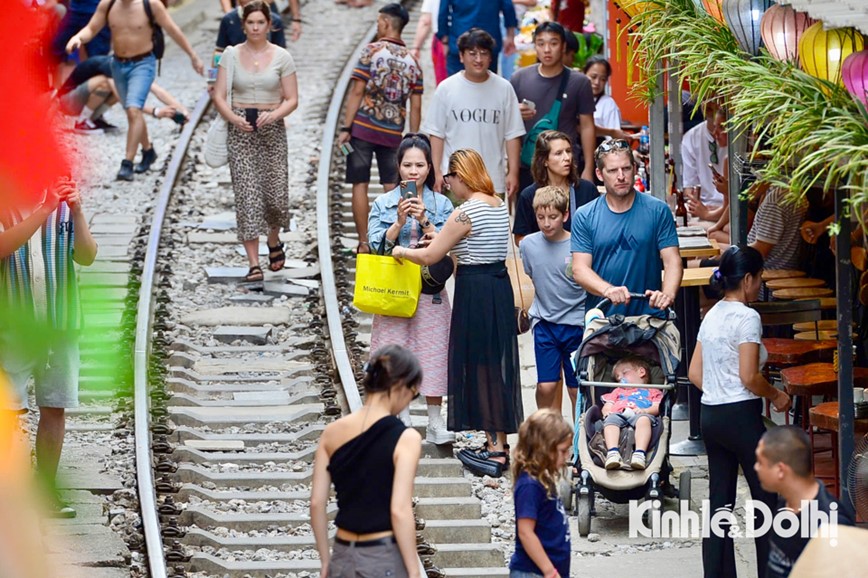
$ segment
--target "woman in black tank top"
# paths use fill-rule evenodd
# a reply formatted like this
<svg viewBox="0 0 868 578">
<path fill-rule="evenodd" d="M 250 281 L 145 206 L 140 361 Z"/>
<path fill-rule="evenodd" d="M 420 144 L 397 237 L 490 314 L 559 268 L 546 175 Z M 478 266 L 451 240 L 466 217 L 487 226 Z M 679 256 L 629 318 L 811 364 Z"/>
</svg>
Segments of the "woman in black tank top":
<svg viewBox="0 0 868 578">
<path fill-rule="evenodd" d="M 377 350 L 365 367 L 364 387 L 365 403 L 361 409 L 330 424 L 324 430 L 315 456 L 311 498 L 311 521 L 321 562 L 321 578 L 350 578 L 365 575 L 374 567 L 396 578 L 420 578 L 415 540 L 415 522 L 412 509 L 413 484 L 421 451 L 421 436 L 416 430 L 408 428 L 396 416 L 418 395 L 418 387 L 422 380 L 422 369 L 413 353 L 399 345 L 390 345 Z M 333 482 L 339 509 L 335 521 L 337 528 L 333 552 L 329 551 L 327 507 Z M 364 555 L 357 554 L 357 548 L 364 548 Z"/>
</svg>

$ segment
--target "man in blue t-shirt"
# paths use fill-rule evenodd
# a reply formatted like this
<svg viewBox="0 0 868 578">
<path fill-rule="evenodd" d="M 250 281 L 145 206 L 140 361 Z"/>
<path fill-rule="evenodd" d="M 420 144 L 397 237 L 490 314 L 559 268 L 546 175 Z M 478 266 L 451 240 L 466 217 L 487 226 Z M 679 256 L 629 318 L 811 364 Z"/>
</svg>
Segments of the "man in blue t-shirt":
<svg viewBox="0 0 868 578">
<path fill-rule="evenodd" d="M 683 270 L 673 215 L 665 203 L 647 194 L 638 194 L 633 187 L 637 166 L 627 141 L 613 139 L 601 144 L 595 152 L 596 175 L 605 185 L 606 194 L 578 209 L 573 217 L 571 247 L 574 278 L 589 294 L 586 304 L 587 311 L 596 306 L 601 296 L 610 300 L 613 305 L 605 314 L 644 315 L 672 305 L 681 282 Z M 630 293 L 644 293 L 649 299 L 631 302 Z"/>
</svg>

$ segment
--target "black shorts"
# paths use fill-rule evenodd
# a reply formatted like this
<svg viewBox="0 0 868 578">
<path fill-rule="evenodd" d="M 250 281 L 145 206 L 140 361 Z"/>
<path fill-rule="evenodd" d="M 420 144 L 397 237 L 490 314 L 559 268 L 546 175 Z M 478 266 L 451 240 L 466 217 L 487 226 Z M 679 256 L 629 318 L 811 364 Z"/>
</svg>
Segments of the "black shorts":
<svg viewBox="0 0 868 578">
<path fill-rule="evenodd" d="M 352 184 L 370 182 L 371 167 L 374 153 L 376 154 L 381 184 L 397 184 L 399 180 L 397 161 L 397 149 L 372 143 L 353 137 L 349 142 L 355 150 L 346 158 L 346 182 Z"/>
</svg>

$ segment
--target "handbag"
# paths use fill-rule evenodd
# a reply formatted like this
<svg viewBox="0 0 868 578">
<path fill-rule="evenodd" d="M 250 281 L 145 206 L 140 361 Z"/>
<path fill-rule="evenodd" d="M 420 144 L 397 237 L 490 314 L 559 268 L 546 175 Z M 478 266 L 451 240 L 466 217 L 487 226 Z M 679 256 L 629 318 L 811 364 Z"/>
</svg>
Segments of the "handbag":
<svg viewBox="0 0 868 578">
<path fill-rule="evenodd" d="M 540 133 L 549 130 L 557 130 L 562 101 L 565 96 L 565 91 L 570 75 L 570 70 L 567 69 L 562 72 L 562 77 L 558 93 L 556 99 L 548 113 L 535 123 L 525 137 L 521 150 L 520 161 L 523 166 L 530 167 L 532 164 L 536 145 L 536 141 Z"/>
<path fill-rule="evenodd" d="M 219 112 L 217 117 L 213 120 L 206 134 L 204 150 L 204 160 L 209 167 L 216 168 L 226 165 L 228 161 L 228 150 L 227 146 L 228 130 L 228 123 Z M 226 47 L 222 57 L 227 63 L 227 103 L 231 110 L 232 102 L 232 85 L 234 78 L 234 47 Z"/>
<path fill-rule="evenodd" d="M 392 257 L 373 254 L 357 254 L 353 305 L 359 310 L 368 313 L 405 318 L 414 317 L 421 291 L 421 266 L 405 260 L 401 264 Z"/>
<path fill-rule="evenodd" d="M 529 291 L 530 295 L 530 301 L 533 302 L 533 295 L 532 282 L 528 276 L 524 274 L 523 267 L 519 267 L 521 260 L 514 241 L 514 237 L 510 235 L 513 248 L 513 256 L 511 260 L 515 267 L 515 275 L 510 277 L 513 288 L 515 307 L 515 318 L 517 333 L 522 334 L 528 332 L 531 328 L 531 322 L 528 311 L 530 307 L 525 300 L 523 287 L 526 278 L 530 282 L 531 288 Z"/>
</svg>

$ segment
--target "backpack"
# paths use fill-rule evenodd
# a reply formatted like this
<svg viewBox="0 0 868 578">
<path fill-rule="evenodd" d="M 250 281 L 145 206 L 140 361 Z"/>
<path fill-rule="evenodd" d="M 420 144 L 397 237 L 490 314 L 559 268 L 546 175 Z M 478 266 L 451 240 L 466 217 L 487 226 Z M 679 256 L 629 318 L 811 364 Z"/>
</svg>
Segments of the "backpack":
<svg viewBox="0 0 868 578">
<path fill-rule="evenodd" d="M 149 22 L 152 28 L 152 36 L 153 52 L 157 60 L 161 60 L 165 51 L 165 42 L 164 33 L 161 27 L 156 22 L 150 4 L 150 0 L 143 0 L 143 7 Z M 108 21 L 108 15 L 116 0 L 111 0 L 106 13 L 106 24 Z M 160 63 L 158 63 L 158 72 L 160 68 Z"/>
</svg>

